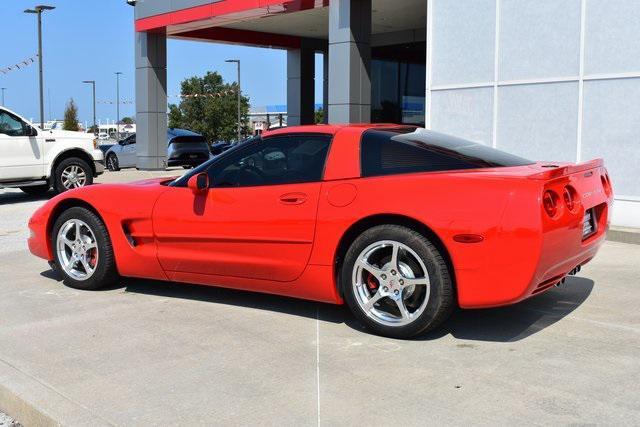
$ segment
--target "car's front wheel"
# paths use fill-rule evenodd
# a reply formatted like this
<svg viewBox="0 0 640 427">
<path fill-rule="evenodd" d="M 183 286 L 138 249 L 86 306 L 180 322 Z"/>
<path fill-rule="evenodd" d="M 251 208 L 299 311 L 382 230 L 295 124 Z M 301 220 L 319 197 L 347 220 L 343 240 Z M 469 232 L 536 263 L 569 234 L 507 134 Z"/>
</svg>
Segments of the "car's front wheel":
<svg viewBox="0 0 640 427">
<path fill-rule="evenodd" d="M 52 230 L 51 239 L 54 252 L 56 269 L 63 274 L 65 284 L 70 287 L 87 290 L 98 289 L 113 284 L 118 278 L 112 245 L 106 227 L 100 218 L 94 212 L 82 207 L 72 207 L 63 212 L 56 220 Z"/>
<path fill-rule="evenodd" d="M 353 313 L 367 328 L 381 335 L 396 338 L 409 338 L 436 328 L 450 315 L 454 302 L 453 286 L 450 273 L 442 254 L 431 241 L 421 234 L 411 229 L 397 225 L 380 225 L 372 228 L 362 233 L 351 245 L 342 264 L 341 277 L 341 284 L 345 300 Z"/>
</svg>

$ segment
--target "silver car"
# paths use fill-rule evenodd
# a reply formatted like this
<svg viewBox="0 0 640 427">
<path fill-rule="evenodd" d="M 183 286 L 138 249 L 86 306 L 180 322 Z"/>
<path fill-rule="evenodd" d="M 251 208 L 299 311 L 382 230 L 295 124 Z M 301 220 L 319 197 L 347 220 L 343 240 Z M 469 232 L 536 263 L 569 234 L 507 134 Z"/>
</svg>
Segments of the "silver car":
<svg viewBox="0 0 640 427">
<path fill-rule="evenodd" d="M 209 145 L 202 135 L 187 130 L 174 128 L 167 129 L 167 166 L 172 166 L 195 167 L 208 160 L 211 156 Z M 137 162 L 136 143 L 136 135 L 132 134 L 111 147 L 105 154 L 105 159 L 107 168 L 112 171 L 116 171 L 121 168 L 136 167 Z"/>
</svg>

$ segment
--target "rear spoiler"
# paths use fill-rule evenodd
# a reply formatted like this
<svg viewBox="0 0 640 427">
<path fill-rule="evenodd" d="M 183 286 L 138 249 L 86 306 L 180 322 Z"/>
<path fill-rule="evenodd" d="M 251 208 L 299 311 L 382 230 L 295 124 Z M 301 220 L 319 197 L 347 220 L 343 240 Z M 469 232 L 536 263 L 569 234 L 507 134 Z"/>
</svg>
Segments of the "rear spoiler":
<svg viewBox="0 0 640 427">
<path fill-rule="evenodd" d="M 576 164 L 565 165 L 553 168 L 527 176 L 529 179 L 542 180 L 547 180 L 566 176 L 583 171 L 589 170 L 604 166 L 604 160 L 600 158 Z"/>
</svg>

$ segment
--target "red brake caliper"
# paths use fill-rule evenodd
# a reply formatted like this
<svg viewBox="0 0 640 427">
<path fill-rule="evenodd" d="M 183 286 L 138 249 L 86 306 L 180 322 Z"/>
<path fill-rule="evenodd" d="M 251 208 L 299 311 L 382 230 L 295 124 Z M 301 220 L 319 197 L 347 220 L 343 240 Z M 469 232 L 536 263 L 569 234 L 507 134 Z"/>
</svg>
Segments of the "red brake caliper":
<svg viewBox="0 0 640 427">
<path fill-rule="evenodd" d="M 367 272 L 368 275 L 367 278 L 366 282 L 369 289 L 373 291 L 377 289 L 379 285 L 377 279 L 371 274 Z"/>
</svg>

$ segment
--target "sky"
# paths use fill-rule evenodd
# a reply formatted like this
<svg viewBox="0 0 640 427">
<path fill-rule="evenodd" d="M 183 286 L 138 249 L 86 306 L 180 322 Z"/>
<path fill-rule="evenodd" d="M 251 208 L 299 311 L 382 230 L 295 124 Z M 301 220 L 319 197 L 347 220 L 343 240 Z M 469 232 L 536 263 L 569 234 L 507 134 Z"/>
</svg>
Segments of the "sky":
<svg viewBox="0 0 640 427">
<path fill-rule="evenodd" d="M 120 81 L 121 117 L 135 115 L 135 104 L 124 101 L 135 101 L 134 10 L 122 0 L 0 0 L 0 68 L 11 66 L 37 54 L 37 15 L 22 12 L 44 2 L 57 8 L 43 13 L 43 45 L 45 112 L 45 120 L 62 118 L 66 102 L 72 97 L 78 106 L 80 122 L 92 123 L 92 101 L 91 86 L 81 81 L 96 80 L 97 118 L 103 122 L 116 120 L 116 104 L 103 104 L 116 100 L 116 71 L 121 71 Z M 252 107 L 286 103 L 286 51 L 190 41 L 168 40 L 168 94 L 180 94 L 180 81 L 187 77 L 204 75 L 208 71 L 218 71 L 227 82 L 236 81 L 236 65 L 224 63 L 225 59 L 241 59 L 243 93 L 249 96 Z M 28 67 L 0 75 L 0 87 L 5 87 L 5 105 L 26 118 L 39 121 L 38 60 Z M 316 102 L 322 101 L 322 81 L 316 79 Z M 321 57 L 316 58 L 316 75 L 322 75 Z"/>
</svg>

